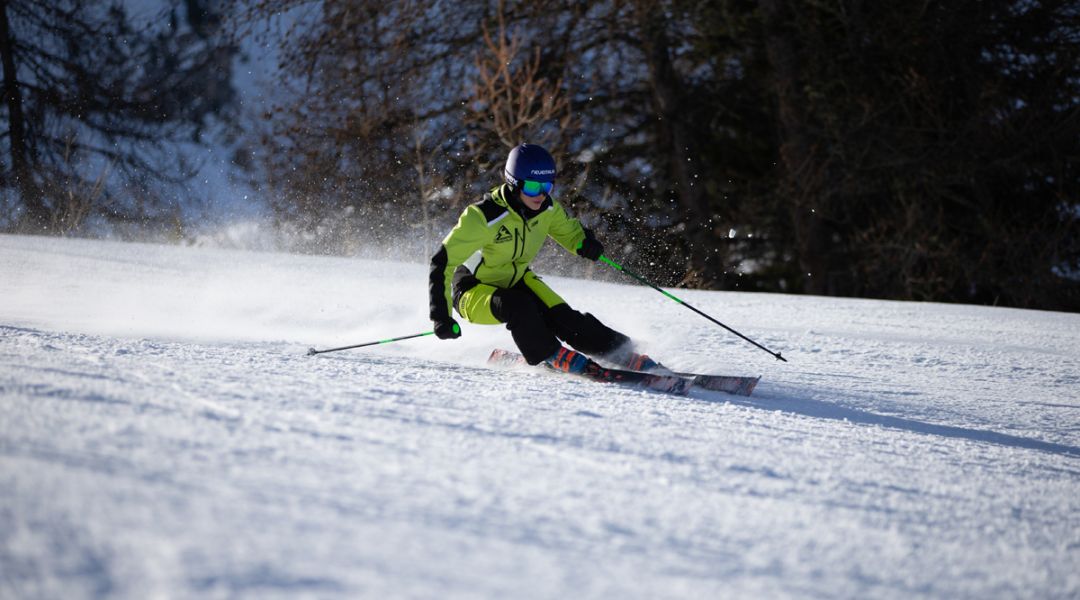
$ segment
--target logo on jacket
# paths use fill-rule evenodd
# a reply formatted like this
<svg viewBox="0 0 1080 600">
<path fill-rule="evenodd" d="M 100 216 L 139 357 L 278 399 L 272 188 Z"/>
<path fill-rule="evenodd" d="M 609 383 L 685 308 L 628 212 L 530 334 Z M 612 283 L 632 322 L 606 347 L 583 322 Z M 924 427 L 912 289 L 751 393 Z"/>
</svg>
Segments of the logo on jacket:
<svg viewBox="0 0 1080 600">
<path fill-rule="evenodd" d="M 494 241 L 497 243 L 502 243 L 511 241 L 513 237 L 511 233 L 504 224 L 498 231 Z"/>
</svg>

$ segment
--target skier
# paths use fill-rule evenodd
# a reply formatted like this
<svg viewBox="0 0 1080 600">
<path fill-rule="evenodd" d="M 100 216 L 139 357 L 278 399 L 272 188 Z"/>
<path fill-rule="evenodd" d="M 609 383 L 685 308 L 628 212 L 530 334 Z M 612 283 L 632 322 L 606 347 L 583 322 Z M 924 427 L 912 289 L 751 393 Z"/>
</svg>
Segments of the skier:
<svg viewBox="0 0 1080 600">
<path fill-rule="evenodd" d="M 646 355 L 634 352 L 630 339 L 600 322 L 595 316 L 574 310 L 528 267 L 549 236 L 569 251 L 595 262 L 603 254 L 603 245 L 577 219 L 571 218 L 551 196 L 557 167 L 552 156 L 541 146 L 526 143 L 511 149 L 504 168 L 505 183 L 493 188 L 481 201 L 466 208 L 430 262 L 430 315 L 437 337 L 450 340 L 460 336 L 460 327 L 451 314 L 451 307 L 469 322 L 479 324 L 505 324 L 525 360 L 532 366 L 544 362 L 558 370 L 574 373 L 598 373 L 601 368 L 586 355 L 591 355 L 628 369 L 645 371 L 663 368 Z M 464 264 L 479 251 L 479 262 L 471 269 Z"/>
</svg>

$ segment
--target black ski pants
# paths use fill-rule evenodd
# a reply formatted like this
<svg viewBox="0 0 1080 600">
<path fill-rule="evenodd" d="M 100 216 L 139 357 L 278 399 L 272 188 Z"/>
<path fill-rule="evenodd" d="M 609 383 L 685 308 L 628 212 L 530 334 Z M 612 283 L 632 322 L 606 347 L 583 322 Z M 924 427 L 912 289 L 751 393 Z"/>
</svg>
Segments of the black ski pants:
<svg viewBox="0 0 1080 600">
<path fill-rule="evenodd" d="M 538 278 L 530 271 L 511 288 L 497 288 L 481 284 L 467 268 L 459 267 L 455 273 L 453 284 L 453 297 L 455 309 L 461 314 L 460 303 L 464 294 L 472 292 L 468 303 L 488 302 L 491 315 L 506 326 L 511 333 L 515 343 L 528 363 L 534 365 L 553 355 L 564 342 L 576 350 L 592 356 L 603 356 L 614 352 L 630 342 L 629 338 L 605 325 L 592 315 L 574 310 L 558 297 L 558 303 L 546 302 L 530 286 L 537 287 Z M 547 291 L 546 284 L 539 283 L 543 288 Z"/>
</svg>

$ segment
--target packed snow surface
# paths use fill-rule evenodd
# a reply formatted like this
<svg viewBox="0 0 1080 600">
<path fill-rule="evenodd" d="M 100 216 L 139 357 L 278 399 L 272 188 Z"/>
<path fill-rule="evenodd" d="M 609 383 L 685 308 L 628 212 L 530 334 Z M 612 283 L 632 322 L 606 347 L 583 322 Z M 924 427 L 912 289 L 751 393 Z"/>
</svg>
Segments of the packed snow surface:
<svg viewBox="0 0 1080 600">
<path fill-rule="evenodd" d="M 548 277 L 568 301 L 640 340 L 661 361 L 680 370 L 764 376 L 750 399 L 700 390 L 678 397 L 572 379 L 534 369 L 496 371 L 484 363 L 491 348 L 513 346 L 505 328 L 467 325 L 456 342 L 431 337 L 308 358 L 308 346 L 327 348 L 427 331 L 427 268 L 421 264 L 0 235 L 0 598 L 316 597 L 623 598 L 809 597 L 1080 598 L 1080 315 L 987 307 L 682 290 L 677 295 L 788 358 L 784 364 L 646 287 Z"/>
</svg>

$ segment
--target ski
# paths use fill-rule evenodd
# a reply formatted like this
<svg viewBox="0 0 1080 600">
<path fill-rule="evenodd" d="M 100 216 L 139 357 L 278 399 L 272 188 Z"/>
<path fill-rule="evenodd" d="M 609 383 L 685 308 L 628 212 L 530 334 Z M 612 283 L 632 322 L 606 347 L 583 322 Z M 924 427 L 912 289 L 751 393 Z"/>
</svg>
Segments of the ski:
<svg viewBox="0 0 1080 600">
<path fill-rule="evenodd" d="M 719 391 L 735 395 L 750 396 L 761 377 L 747 376 L 736 376 L 712 375 L 678 372 L 667 375 L 612 369 L 606 369 L 610 373 L 648 375 L 655 377 L 674 377 L 682 381 L 688 381 L 692 386 L 713 391 Z M 527 364 L 523 356 L 516 352 L 496 348 L 491 354 L 488 360 L 489 364 L 506 367 L 522 366 Z M 623 382 L 641 381 L 633 376 L 624 375 Z M 678 392 L 684 394 L 686 390 Z"/>
<path fill-rule="evenodd" d="M 736 376 L 710 375 L 687 373 L 676 373 L 676 375 L 690 379 L 693 386 L 715 391 L 719 391 L 742 396 L 750 396 L 761 377 L 747 376 Z"/>
<path fill-rule="evenodd" d="M 574 375 L 596 381 L 617 384 L 679 395 L 685 395 L 691 387 L 691 380 L 677 375 L 664 375 L 600 367 L 590 369 L 582 373 Z M 488 363 L 495 366 L 504 367 L 515 367 L 528 365 L 523 356 L 516 352 L 499 349 L 494 349 L 489 357 Z"/>
<path fill-rule="evenodd" d="M 494 349 L 489 356 L 488 360 L 488 364 L 499 367 L 507 368 L 528 366 L 524 356 L 519 353 L 502 349 Z"/>
</svg>

